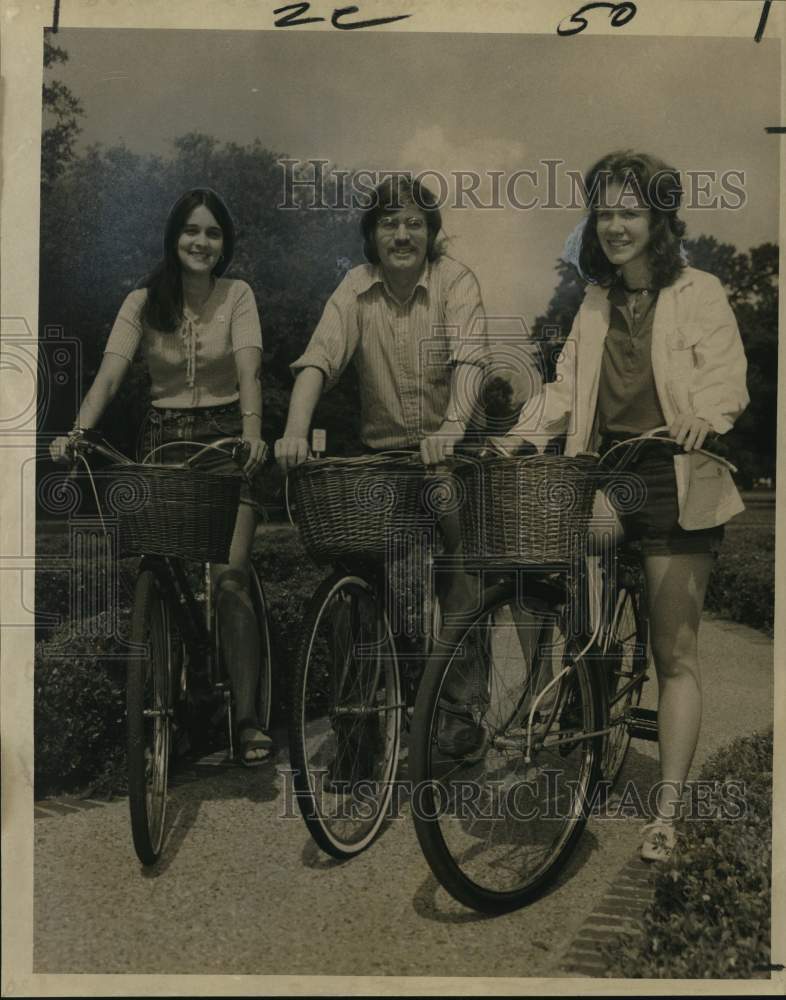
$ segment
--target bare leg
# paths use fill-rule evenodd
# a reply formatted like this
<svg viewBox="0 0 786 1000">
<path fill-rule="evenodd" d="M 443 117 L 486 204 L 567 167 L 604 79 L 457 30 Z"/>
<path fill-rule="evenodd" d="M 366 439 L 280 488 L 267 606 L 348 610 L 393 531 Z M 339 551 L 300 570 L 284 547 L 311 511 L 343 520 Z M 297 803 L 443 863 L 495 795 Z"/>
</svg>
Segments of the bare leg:
<svg viewBox="0 0 786 1000">
<path fill-rule="evenodd" d="M 257 624 L 250 592 L 250 556 L 257 520 L 255 510 L 247 504 L 240 504 L 230 551 L 229 564 L 212 565 L 213 585 L 216 591 L 217 613 L 219 618 L 221 649 L 233 693 L 236 721 L 252 720 L 255 725 L 243 728 L 238 734 L 239 739 L 261 739 L 265 735 L 258 729 L 255 697 L 258 683 L 260 650 Z M 244 755 L 247 762 L 263 760 L 270 750 L 249 749 Z"/>
<path fill-rule="evenodd" d="M 594 628 L 601 612 L 602 585 L 601 568 L 605 557 L 607 565 L 611 565 L 613 554 L 625 538 L 621 522 L 613 507 L 603 491 L 599 490 L 596 494 L 589 527 L 588 542 L 588 553 L 586 561 L 588 584 L 586 597 L 589 601 L 589 607 L 585 610 L 583 619 L 589 626 L 591 632 Z"/>
<path fill-rule="evenodd" d="M 681 797 L 698 740 L 702 710 L 701 678 L 698 660 L 698 632 L 707 585 L 714 560 L 710 554 L 647 555 L 644 560 L 652 648 L 659 684 L 658 722 L 661 778 L 664 783 L 659 792 L 657 808 L 658 817 L 668 820 L 678 817 Z"/>
</svg>

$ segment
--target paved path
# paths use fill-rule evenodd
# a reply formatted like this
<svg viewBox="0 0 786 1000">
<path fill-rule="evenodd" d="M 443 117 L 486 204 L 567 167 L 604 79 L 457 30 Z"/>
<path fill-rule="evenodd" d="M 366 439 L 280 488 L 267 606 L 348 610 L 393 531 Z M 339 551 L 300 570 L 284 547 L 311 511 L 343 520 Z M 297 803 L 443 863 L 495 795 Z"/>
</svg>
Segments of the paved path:
<svg viewBox="0 0 786 1000">
<path fill-rule="evenodd" d="M 274 764 L 251 772 L 209 759 L 181 778 L 170 799 L 170 833 L 164 860 L 152 873 L 142 870 L 133 855 L 125 800 L 108 803 L 43 802 L 36 811 L 34 972 L 45 973 L 181 973 L 382 975 L 518 977 L 601 974 L 595 942 L 616 932 L 647 898 L 647 874 L 635 859 L 640 820 L 592 819 L 567 871 L 547 895 L 521 912 L 488 919 L 457 905 L 434 880 L 419 851 L 410 819 L 394 820 L 367 853 L 341 864 L 321 854 L 287 804 L 286 760 L 282 753 Z M 758 632 L 725 622 L 706 620 L 700 633 L 706 692 L 704 724 L 696 765 L 712 750 L 736 736 L 769 727 L 772 717 L 772 643 Z M 622 778 L 645 790 L 656 777 L 655 744 L 635 742 Z M 616 897 L 627 902 L 622 911 L 612 908 Z"/>
</svg>

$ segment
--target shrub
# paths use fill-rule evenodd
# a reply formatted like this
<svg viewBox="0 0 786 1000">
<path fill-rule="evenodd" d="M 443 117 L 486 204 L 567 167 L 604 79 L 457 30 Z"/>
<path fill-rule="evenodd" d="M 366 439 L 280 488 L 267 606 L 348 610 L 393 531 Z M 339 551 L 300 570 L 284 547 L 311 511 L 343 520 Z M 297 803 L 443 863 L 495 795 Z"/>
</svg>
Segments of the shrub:
<svg viewBox="0 0 786 1000">
<path fill-rule="evenodd" d="M 710 818 L 684 822 L 673 857 L 656 872 L 654 902 L 644 915 L 642 937 L 622 938 L 607 948 L 608 976 L 634 978 L 749 978 L 763 974 L 770 960 L 770 911 L 772 807 L 772 734 L 746 736 L 715 753 L 706 763 L 699 777 L 721 784 L 727 781 L 745 782 L 743 815 L 738 819 Z M 720 786 L 710 805 L 722 810 L 724 792 Z"/>
<path fill-rule="evenodd" d="M 774 617 L 774 539 L 772 531 L 756 532 L 749 529 L 745 532 L 728 532 L 719 558 L 710 578 L 706 598 L 706 607 L 726 618 L 772 632 Z"/>
<path fill-rule="evenodd" d="M 125 661 L 109 657 L 119 651 L 114 639 L 69 635 L 70 597 L 60 574 L 41 570 L 36 577 L 36 604 L 39 609 L 60 618 L 62 624 L 41 626 L 35 656 L 35 794 L 39 797 L 56 792 L 88 788 L 92 794 L 119 793 L 126 791 L 125 736 Z M 257 541 L 254 557 L 268 600 L 275 646 L 274 720 L 280 723 L 286 716 L 291 655 L 299 637 L 305 603 L 326 572 L 310 563 L 294 529 L 288 526 L 267 529 Z M 131 602 L 137 559 L 121 561 L 119 634 L 129 636 Z M 91 619 L 84 623 L 84 631 L 103 636 L 102 619 Z M 63 549 L 64 539 L 47 540 L 45 549 Z"/>
<path fill-rule="evenodd" d="M 125 761 L 125 669 L 123 661 L 97 657 L 95 653 L 111 651 L 108 643 L 97 646 L 96 639 L 69 637 L 66 625 L 53 636 L 50 644 L 38 643 L 36 647 L 34 704 L 35 744 L 34 776 L 36 796 L 88 786 L 94 794 L 124 791 Z M 58 641 L 68 639 L 62 655 L 50 655 Z"/>
</svg>

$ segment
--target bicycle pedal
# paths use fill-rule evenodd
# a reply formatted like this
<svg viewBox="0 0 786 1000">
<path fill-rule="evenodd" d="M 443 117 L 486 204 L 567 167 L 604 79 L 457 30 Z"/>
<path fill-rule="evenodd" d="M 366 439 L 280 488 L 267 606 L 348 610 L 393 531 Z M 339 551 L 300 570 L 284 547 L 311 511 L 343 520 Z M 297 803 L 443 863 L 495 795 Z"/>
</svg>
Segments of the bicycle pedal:
<svg viewBox="0 0 786 1000">
<path fill-rule="evenodd" d="M 631 737 L 650 741 L 657 741 L 658 737 L 657 711 L 638 707 L 629 707 L 625 713 L 625 723 Z"/>
</svg>

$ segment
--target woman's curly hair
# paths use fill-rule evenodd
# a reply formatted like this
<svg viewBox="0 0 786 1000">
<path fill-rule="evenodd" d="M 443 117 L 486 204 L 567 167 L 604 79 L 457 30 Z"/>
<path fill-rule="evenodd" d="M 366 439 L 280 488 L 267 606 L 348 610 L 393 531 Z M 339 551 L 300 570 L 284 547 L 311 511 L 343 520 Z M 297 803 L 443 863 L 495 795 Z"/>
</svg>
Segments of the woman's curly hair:
<svg viewBox="0 0 786 1000">
<path fill-rule="evenodd" d="M 596 230 L 598 200 L 610 183 L 621 184 L 624 193 L 635 194 L 650 210 L 650 240 L 648 248 L 650 270 L 653 288 L 660 289 L 672 284 L 685 267 L 680 241 L 685 231 L 685 224 L 677 215 L 682 197 L 682 188 L 678 171 L 652 155 L 628 150 L 607 154 L 587 172 L 584 180 L 589 208 L 589 217 L 583 234 L 579 259 L 580 268 L 586 278 L 606 287 L 612 284 L 617 275 L 617 268 L 609 261 L 600 244 Z"/>
</svg>

